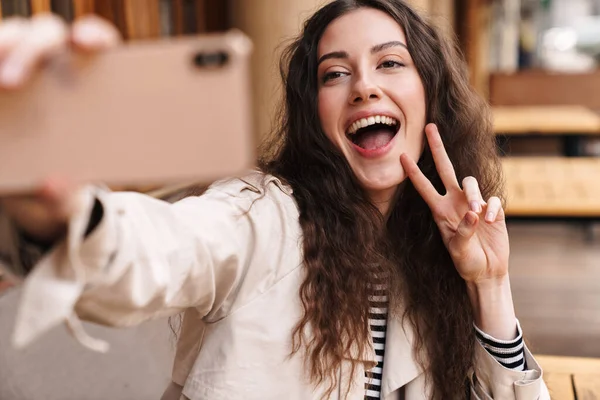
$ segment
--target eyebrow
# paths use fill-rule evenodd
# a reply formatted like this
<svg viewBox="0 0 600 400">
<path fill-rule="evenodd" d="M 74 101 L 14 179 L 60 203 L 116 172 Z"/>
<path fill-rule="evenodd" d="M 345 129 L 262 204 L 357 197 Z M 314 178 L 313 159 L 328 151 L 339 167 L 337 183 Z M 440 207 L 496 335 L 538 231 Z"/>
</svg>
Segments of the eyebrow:
<svg viewBox="0 0 600 400">
<path fill-rule="evenodd" d="M 408 51 L 408 47 L 403 42 L 399 41 L 391 41 L 374 46 L 370 50 L 371 54 L 374 54 L 392 47 L 403 47 Z M 324 61 L 328 59 L 345 59 L 349 58 L 349 54 L 344 51 L 336 51 L 325 54 L 319 58 L 317 65 L 319 65 Z"/>
</svg>

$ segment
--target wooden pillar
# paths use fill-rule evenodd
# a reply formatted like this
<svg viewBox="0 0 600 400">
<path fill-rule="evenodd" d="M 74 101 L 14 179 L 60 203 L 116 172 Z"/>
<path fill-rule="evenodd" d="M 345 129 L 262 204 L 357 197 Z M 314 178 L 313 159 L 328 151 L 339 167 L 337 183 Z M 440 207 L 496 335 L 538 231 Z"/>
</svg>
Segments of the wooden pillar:
<svg viewBox="0 0 600 400">
<path fill-rule="evenodd" d="M 94 1 L 94 12 L 101 17 L 106 19 L 112 22 L 117 28 L 124 39 L 128 39 L 128 30 L 126 24 L 126 19 L 124 14 L 123 5 L 121 0 L 100 0 L 98 1 Z"/>
<path fill-rule="evenodd" d="M 74 12 L 74 17 L 77 18 L 86 15 L 95 13 L 95 0 L 73 0 Z"/>
<path fill-rule="evenodd" d="M 175 35 L 180 35 L 184 34 L 184 9 L 183 0 L 172 0 L 172 13 L 171 17 L 172 19 L 171 23 L 172 25 L 172 33 Z"/>
<path fill-rule="evenodd" d="M 51 12 L 51 1 L 49 0 L 31 0 L 31 8 L 32 14 L 44 13 Z"/>
<path fill-rule="evenodd" d="M 209 18 L 208 14 L 208 10 L 210 5 L 208 0 L 196 0 L 196 28 L 197 32 L 202 33 L 208 32 L 207 25 Z"/>
<path fill-rule="evenodd" d="M 435 24 L 445 34 L 449 36 L 453 35 L 454 31 L 455 9 L 455 0 L 407 0 L 408 3 L 416 10 Z"/>
<path fill-rule="evenodd" d="M 134 1 L 127 1 L 123 2 L 126 29 L 128 39 L 146 39 L 159 37 L 161 33 L 160 28 L 160 8 L 158 0 L 136 0 Z"/>
<path fill-rule="evenodd" d="M 488 1 L 484 0 L 466 0 L 465 17 L 466 21 L 463 34 L 464 49 L 466 60 L 469 66 L 471 84 L 477 91 L 481 95 L 485 98 L 489 98 L 489 78 L 490 74 L 488 61 L 489 59 L 489 49 L 491 8 Z"/>
<path fill-rule="evenodd" d="M 435 0 L 408 0 L 407 3 L 413 7 L 413 8 L 422 13 L 427 13 L 429 12 L 431 7 L 431 3 L 435 3 Z"/>
<path fill-rule="evenodd" d="M 284 1 L 274 0 L 231 0 L 231 18 L 232 26 L 240 29 L 250 36 L 254 43 L 253 61 L 252 63 L 253 99 L 255 127 L 259 140 L 270 131 L 277 103 L 281 100 L 281 89 L 278 65 L 281 53 L 281 44 L 283 40 L 288 39 L 298 34 L 304 21 L 322 5 L 328 2 L 323 0 L 288 0 Z"/>
<path fill-rule="evenodd" d="M 448 37 L 454 37 L 455 11 L 455 4 L 454 0 L 433 0 L 430 4 L 429 12 L 433 21 L 440 30 Z"/>
</svg>

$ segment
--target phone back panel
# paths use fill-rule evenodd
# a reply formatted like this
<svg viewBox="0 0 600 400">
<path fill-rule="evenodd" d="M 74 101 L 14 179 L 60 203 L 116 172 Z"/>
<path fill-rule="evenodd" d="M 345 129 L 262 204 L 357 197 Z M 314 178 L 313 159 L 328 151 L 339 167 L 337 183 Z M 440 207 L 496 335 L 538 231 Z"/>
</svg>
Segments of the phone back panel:
<svg viewBox="0 0 600 400">
<path fill-rule="evenodd" d="M 49 176 L 64 176 L 76 182 L 100 181 L 112 185 L 159 185 L 177 181 L 197 180 L 206 182 L 222 177 L 239 173 L 251 167 L 255 160 L 255 145 L 252 130 L 249 62 L 251 43 L 247 37 L 237 31 L 223 34 L 127 44 L 99 55 L 79 55 L 68 53 L 55 58 L 23 89 L 12 92 L 0 92 L 0 192 L 28 191 L 38 186 L 41 180 Z"/>
</svg>

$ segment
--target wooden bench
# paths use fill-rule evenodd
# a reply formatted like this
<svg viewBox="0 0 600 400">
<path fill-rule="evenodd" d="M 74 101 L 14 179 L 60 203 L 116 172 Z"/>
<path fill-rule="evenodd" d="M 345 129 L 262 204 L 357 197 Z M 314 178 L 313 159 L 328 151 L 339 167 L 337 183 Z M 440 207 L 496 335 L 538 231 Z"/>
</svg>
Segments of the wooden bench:
<svg viewBox="0 0 600 400">
<path fill-rule="evenodd" d="M 544 371 L 544 379 L 549 389 L 552 400 L 600 400 L 600 359 L 572 357 L 552 356 L 536 355 L 535 357 Z"/>
<path fill-rule="evenodd" d="M 580 106 L 567 106 L 502 106 L 493 107 L 493 111 L 494 131 L 498 134 L 523 135 L 523 134 L 564 135 L 575 134 L 580 135 L 584 134 L 595 135 L 600 134 L 600 115 L 586 107 Z"/>
</svg>

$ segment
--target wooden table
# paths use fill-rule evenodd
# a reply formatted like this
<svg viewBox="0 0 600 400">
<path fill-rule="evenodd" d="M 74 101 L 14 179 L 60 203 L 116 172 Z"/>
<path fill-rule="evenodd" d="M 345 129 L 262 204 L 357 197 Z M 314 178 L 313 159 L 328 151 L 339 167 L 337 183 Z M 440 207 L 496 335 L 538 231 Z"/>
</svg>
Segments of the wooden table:
<svg viewBox="0 0 600 400">
<path fill-rule="evenodd" d="M 600 158 L 576 157 L 559 157 L 509 156 L 502 159 L 506 179 L 508 199 L 507 206 L 507 215 L 517 217 L 600 217 Z M 513 106 L 493 107 L 494 129 L 497 134 L 514 136 L 525 135 L 556 135 L 565 136 L 600 135 L 600 115 L 592 110 L 582 106 L 564 105 L 566 106 Z"/>
<path fill-rule="evenodd" d="M 600 216 L 600 158 L 533 157 L 507 157 L 502 159 L 507 185 L 507 216 L 523 216 L 596 217 Z"/>
<path fill-rule="evenodd" d="M 535 357 L 544 371 L 544 379 L 549 389 L 552 400 L 600 400 L 600 359 L 571 357 L 537 355 Z"/>
</svg>

